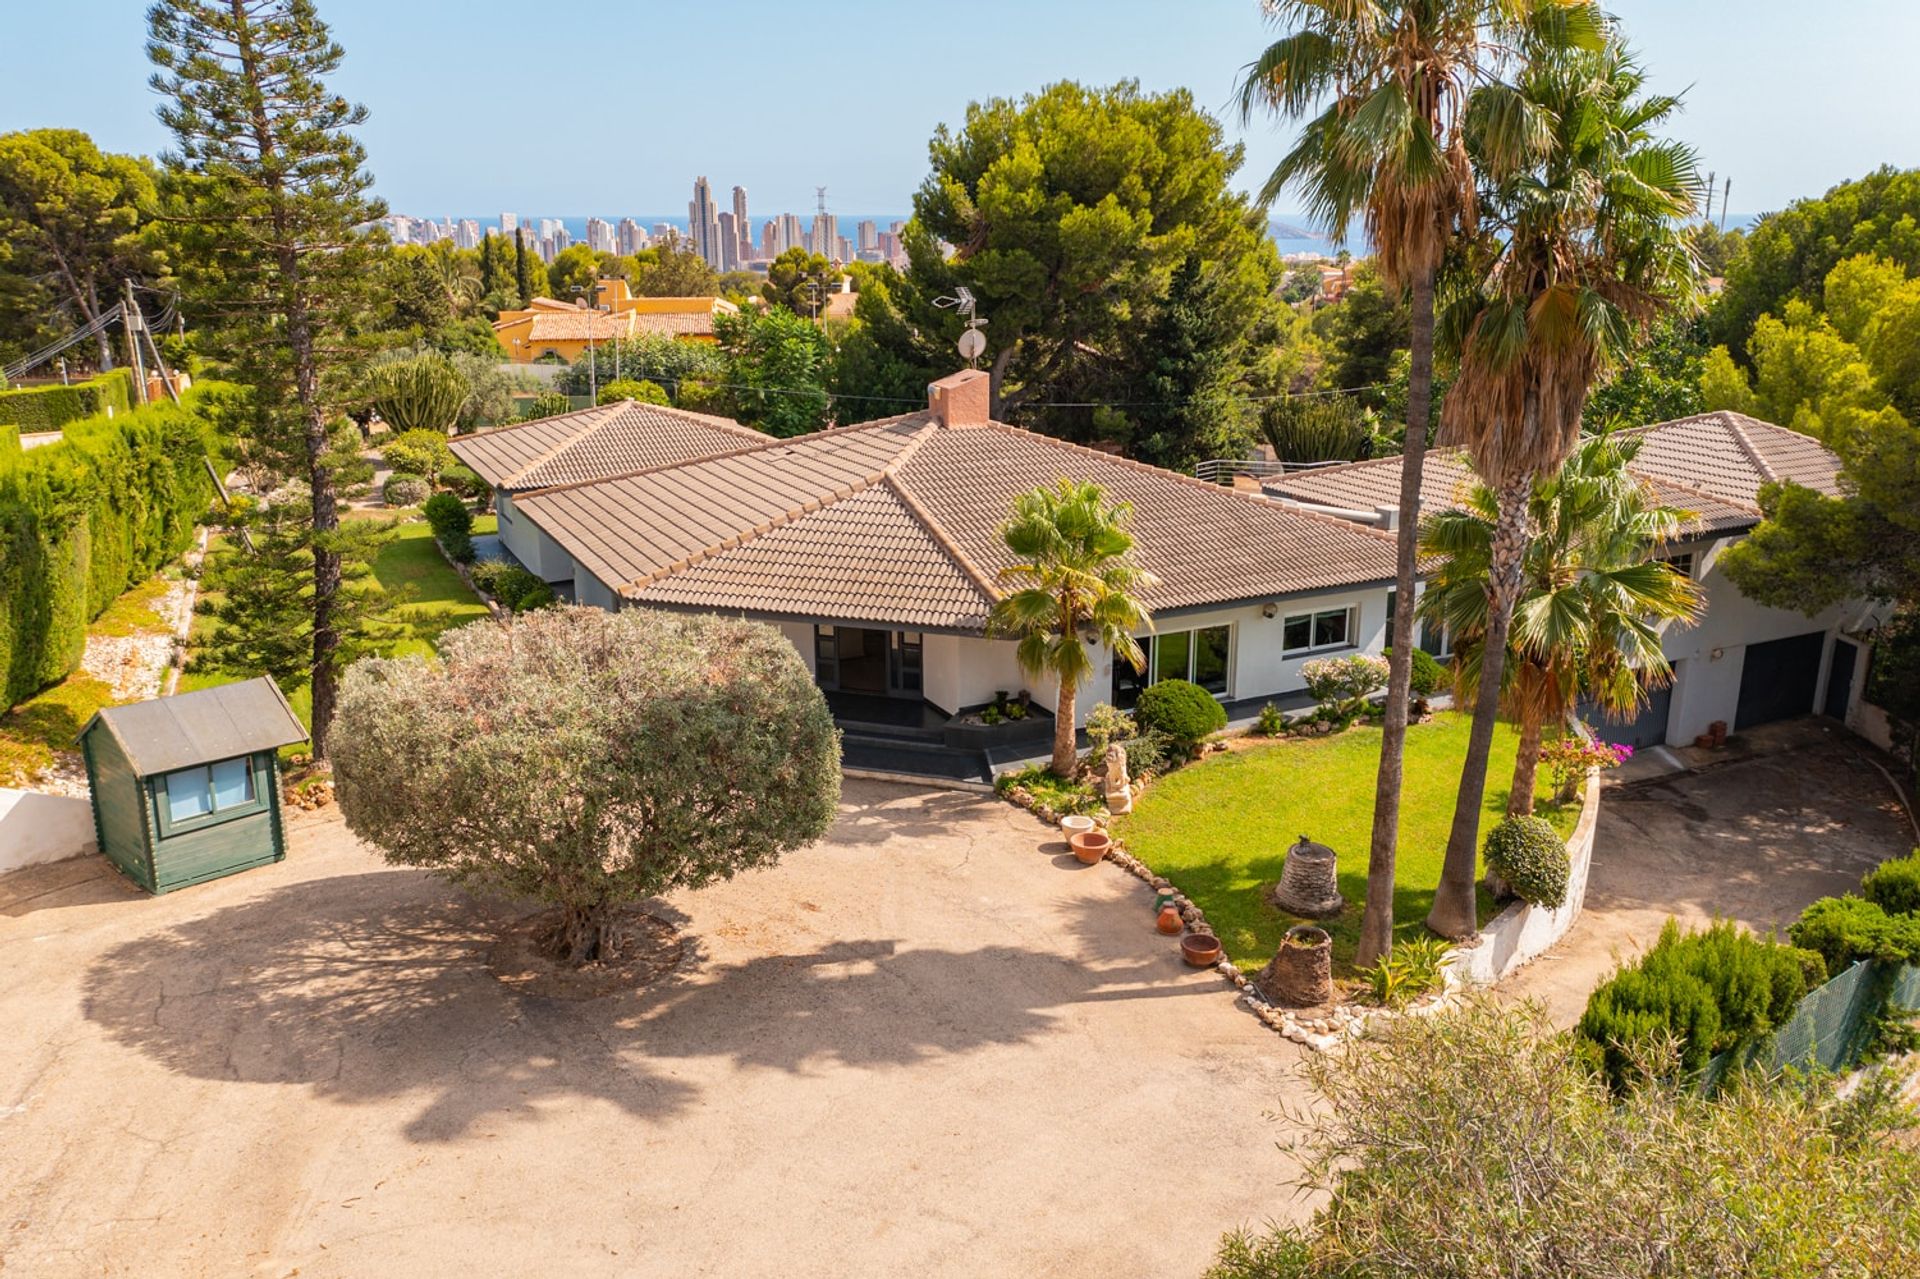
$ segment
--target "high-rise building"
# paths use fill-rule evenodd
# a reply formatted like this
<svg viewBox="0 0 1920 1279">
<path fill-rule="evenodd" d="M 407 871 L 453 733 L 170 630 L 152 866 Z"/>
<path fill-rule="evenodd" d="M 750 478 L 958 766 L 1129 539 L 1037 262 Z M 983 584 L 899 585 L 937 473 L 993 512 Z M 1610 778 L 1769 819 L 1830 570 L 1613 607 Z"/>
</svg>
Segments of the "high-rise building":
<svg viewBox="0 0 1920 1279">
<path fill-rule="evenodd" d="M 478 249 L 481 238 L 481 227 L 476 219 L 468 218 L 460 220 L 455 229 L 453 237 L 458 248 L 465 249 Z"/>
<path fill-rule="evenodd" d="M 857 225 L 857 248 L 863 252 L 878 249 L 877 229 L 875 222 L 871 220 L 861 220 Z"/>
<path fill-rule="evenodd" d="M 901 235 L 897 231 L 890 230 L 885 232 L 880 232 L 877 238 L 877 247 L 882 261 L 889 263 L 898 267 L 904 265 L 904 249 Z"/>
<path fill-rule="evenodd" d="M 689 204 L 689 227 L 695 252 L 715 270 L 723 269 L 724 254 L 721 250 L 717 208 L 712 197 L 711 186 L 705 175 L 696 179 L 693 197 Z"/>
<path fill-rule="evenodd" d="M 806 239 L 802 224 L 797 215 L 786 213 L 781 215 L 779 222 L 778 252 L 784 252 L 795 247 L 804 247 Z"/>
<path fill-rule="evenodd" d="M 830 214 L 823 210 L 816 213 L 806 239 L 806 247 L 810 253 L 816 253 L 830 258 L 835 257 L 837 234 L 833 219 Z"/>
<path fill-rule="evenodd" d="M 836 263 L 844 264 L 854 260 L 854 250 L 852 242 L 844 236 L 834 236 L 834 250 L 830 257 Z"/>
<path fill-rule="evenodd" d="M 717 268 L 724 271 L 740 270 L 743 259 L 740 252 L 741 239 L 734 212 L 723 211 L 717 214 L 717 245 L 722 259 Z"/>
<path fill-rule="evenodd" d="M 737 264 L 742 267 L 753 255 L 753 248 L 746 188 L 737 185 L 732 188 L 732 212 L 735 229 L 734 243 Z"/>
<path fill-rule="evenodd" d="M 648 234 L 631 216 L 622 219 L 617 228 L 617 252 L 623 255 L 631 255 L 648 248 Z"/>
<path fill-rule="evenodd" d="M 505 237 L 510 239 L 520 224 L 517 214 L 503 212 L 500 216 L 499 226 L 501 234 Z"/>
<path fill-rule="evenodd" d="M 613 226 L 602 218 L 590 217 L 586 225 L 586 244 L 597 253 L 612 253 L 616 252 Z"/>
<path fill-rule="evenodd" d="M 763 226 L 760 241 L 760 257 L 769 261 L 779 255 L 779 220 L 770 218 Z"/>
<path fill-rule="evenodd" d="M 652 229 L 652 235 L 655 240 L 670 240 L 676 235 L 676 229 L 670 222 L 654 222 Z"/>
</svg>

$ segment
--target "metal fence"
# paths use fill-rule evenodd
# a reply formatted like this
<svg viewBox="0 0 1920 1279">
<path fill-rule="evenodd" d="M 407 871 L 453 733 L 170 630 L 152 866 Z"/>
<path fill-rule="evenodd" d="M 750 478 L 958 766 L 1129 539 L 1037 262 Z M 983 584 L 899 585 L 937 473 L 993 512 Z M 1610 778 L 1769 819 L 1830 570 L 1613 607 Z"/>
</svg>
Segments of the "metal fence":
<svg viewBox="0 0 1920 1279">
<path fill-rule="evenodd" d="M 1920 966 L 1861 961 L 1805 996 L 1790 1019 L 1776 1032 L 1761 1042 L 1715 1056 L 1703 1072 L 1702 1087 L 1711 1092 L 1735 1066 L 1754 1066 L 1774 1074 L 1785 1070 L 1842 1072 L 1858 1065 L 1869 1049 L 1882 1015 L 1891 1007 L 1910 1009 L 1920 1007 Z"/>
</svg>

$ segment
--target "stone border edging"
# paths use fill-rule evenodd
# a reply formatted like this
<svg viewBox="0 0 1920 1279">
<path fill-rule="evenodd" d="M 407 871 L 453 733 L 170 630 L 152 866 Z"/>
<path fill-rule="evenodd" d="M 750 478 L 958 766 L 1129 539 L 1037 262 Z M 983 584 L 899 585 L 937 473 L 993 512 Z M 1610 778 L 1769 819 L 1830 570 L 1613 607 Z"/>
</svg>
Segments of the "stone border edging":
<svg viewBox="0 0 1920 1279">
<path fill-rule="evenodd" d="M 1486 986 L 1498 982 L 1559 942 L 1581 915 L 1590 875 L 1600 801 L 1599 769 L 1589 770 L 1583 794 L 1581 812 L 1567 844 L 1570 865 L 1566 900 L 1558 908 L 1547 908 L 1519 900 L 1509 905 L 1467 942 L 1455 948 L 1445 961 L 1448 970 L 1463 983 Z"/>
</svg>

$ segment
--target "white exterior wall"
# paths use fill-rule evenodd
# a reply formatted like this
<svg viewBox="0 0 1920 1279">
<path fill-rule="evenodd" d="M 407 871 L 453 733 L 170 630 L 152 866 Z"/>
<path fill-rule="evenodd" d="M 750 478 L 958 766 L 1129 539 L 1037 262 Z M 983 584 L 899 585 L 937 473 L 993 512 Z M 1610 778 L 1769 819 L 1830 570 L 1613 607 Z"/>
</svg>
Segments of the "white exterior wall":
<svg viewBox="0 0 1920 1279">
<path fill-rule="evenodd" d="M 816 675 L 816 650 L 813 624 L 807 623 L 782 621 L 775 624 L 777 628 L 796 649 L 810 676 Z"/>
<path fill-rule="evenodd" d="M 87 799 L 0 787 L 0 873 L 95 852 L 97 848 L 91 802 Z"/>
<path fill-rule="evenodd" d="M 504 546 L 524 567 L 547 582 L 561 582 L 581 576 L 572 557 L 556 541 L 529 518 L 514 508 L 511 493 L 495 491 L 495 509 L 498 520 L 498 533 Z"/>
<path fill-rule="evenodd" d="M 582 570 L 572 574 L 576 604 L 598 607 L 610 611 L 615 611 L 619 605 L 614 591 L 590 573 Z"/>
<path fill-rule="evenodd" d="M 1699 624 L 1690 627 L 1670 626 L 1662 636 L 1662 650 L 1670 663 L 1680 663 L 1673 691 L 1666 741 L 1672 746 L 1690 743 L 1716 720 L 1734 726 L 1746 646 L 1819 631 L 1828 633 L 1813 701 L 1804 709 L 1810 713 L 1823 702 L 1826 669 L 1831 660 L 1832 634 L 1854 610 L 1842 604 L 1815 616 L 1762 605 L 1744 596 L 1719 568 L 1719 555 L 1737 539 L 1721 539 L 1673 549 L 1694 551 L 1695 576 L 1704 593 L 1706 613 Z M 1856 680 L 1861 676 L 1862 662 L 1856 669 Z"/>
</svg>

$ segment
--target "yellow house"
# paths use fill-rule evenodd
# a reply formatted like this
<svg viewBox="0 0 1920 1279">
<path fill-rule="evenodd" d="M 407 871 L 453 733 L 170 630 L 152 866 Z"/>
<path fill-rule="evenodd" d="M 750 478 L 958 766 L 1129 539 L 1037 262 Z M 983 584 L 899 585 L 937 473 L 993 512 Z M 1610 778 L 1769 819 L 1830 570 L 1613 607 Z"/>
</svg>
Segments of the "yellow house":
<svg viewBox="0 0 1920 1279">
<path fill-rule="evenodd" d="M 627 281 L 617 278 L 599 280 L 596 291 L 597 310 L 549 298 L 534 298 L 528 308 L 502 311 L 492 328 L 511 362 L 574 361 L 589 348 L 656 332 L 691 341 L 714 342 L 713 316 L 739 310 L 734 304 L 720 297 L 637 297 L 631 294 Z"/>
</svg>

